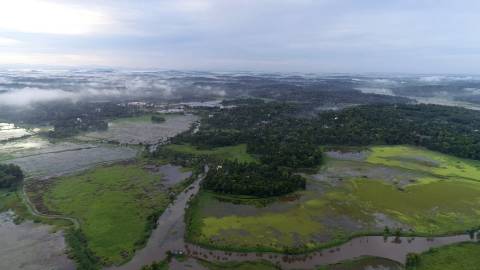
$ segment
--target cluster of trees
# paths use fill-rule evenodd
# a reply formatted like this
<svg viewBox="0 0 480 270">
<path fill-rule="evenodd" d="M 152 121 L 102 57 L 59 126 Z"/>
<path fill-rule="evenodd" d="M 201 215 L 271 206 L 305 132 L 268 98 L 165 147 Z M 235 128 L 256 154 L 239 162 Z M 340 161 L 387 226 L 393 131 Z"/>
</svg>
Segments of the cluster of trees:
<svg viewBox="0 0 480 270">
<path fill-rule="evenodd" d="M 108 122 L 100 119 L 88 118 L 82 118 L 78 117 L 78 118 L 59 120 L 55 121 L 54 125 L 54 129 L 48 133 L 48 136 L 52 138 L 63 138 L 76 135 L 81 132 L 89 131 L 106 130 L 108 129 Z"/>
<path fill-rule="evenodd" d="M 22 171 L 21 168 L 16 165 L 12 164 L 0 164 L 0 188 L 4 188 L 11 189 L 16 187 L 23 180 L 24 176 Z"/>
<path fill-rule="evenodd" d="M 210 169 L 207 174 L 205 179 L 201 185 L 205 188 L 220 193 L 236 195 L 249 195 L 261 197 L 267 197 L 283 195 L 301 189 L 305 189 L 306 182 L 304 178 L 295 174 L 288 170 L 283 170 L 276 167 L 262 164 L 248 163 L 240 163 L 236 161 L 224 161 L 215 167 Z"/>
<path fill-rule="evenodd" d="M 162 123 L 166 121 L 165 117 L 164 117 L 160 115 L 152 115 L 151 117 L 151 121 L 154 123 Z"/>
<path fill-rule="evenodd" d="M 247 143 L 247 152 L 259 157 L 262 163 L 275 167 L 302 168 L 314 167 L 320 164 L 322 160 L 322 154 L 315 142 L 309 129 L 293 129 L 289 121 L 297 119 L 295 115 L 298 107 L 290 104 L 273 102 L 267 103 L 262 101 L 254 102 L 250 100 L 240 100 L 236 104 L 245 101 L 247 105 L 242 105 L 226 110 L 218 110 L 213 116 L 203 120 L 200 131 L 194 134 L 185 133 L 173 139 L 173 143 L 189 143 L 204 148 L 227 146 L 243 143 Z"/>
</svg>

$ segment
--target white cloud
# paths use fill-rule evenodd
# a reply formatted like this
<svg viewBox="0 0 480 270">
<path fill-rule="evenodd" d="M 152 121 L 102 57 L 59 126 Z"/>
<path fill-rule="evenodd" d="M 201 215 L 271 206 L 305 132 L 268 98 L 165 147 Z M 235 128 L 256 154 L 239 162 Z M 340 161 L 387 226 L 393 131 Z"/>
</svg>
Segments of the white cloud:
<svg viewBox="0 0 480 270">
<path fill-rule="evenodd" d="M 105 65 L 107 62 L 103 59 L 97 56 L 88 54 L 78 54 L 44 53 L 24 53 L 4 52 L 0 52 L 0 65 L 7 65 L 23 63 L 33 65 L 45 65 L 66 66 L 89 65 Z"/>
<path fill-rule="evenodd" d="M 18 90 L 4 93 L 0 93 L 0 104 L 7 105 L 22 106 L 29 105 L 36 102 L 46 102 L 65 99 L 70 99 L 72 100 L 76 98 L 74 93 L 67 92 L 62 90 L 49 90 L 34 88 L 26 88 Z"/>
<path fill-rule="evenodd" d="M 0 37 L 0 46 L 10 46 L 17 45 L 21 42 L 19 41 L 14 39 L 8 38 Z"/>
<path fill-rule="evenodd" d="M 93 32 L 103 25 L 108 24 L 108 20 L 104 14 L 83 8 L 50 2 L 39 0 L 5 0 L 0 3 L 0 29 L 12 31 L 32 33 L 65 34 L 85 34 Z"/>
</svg>

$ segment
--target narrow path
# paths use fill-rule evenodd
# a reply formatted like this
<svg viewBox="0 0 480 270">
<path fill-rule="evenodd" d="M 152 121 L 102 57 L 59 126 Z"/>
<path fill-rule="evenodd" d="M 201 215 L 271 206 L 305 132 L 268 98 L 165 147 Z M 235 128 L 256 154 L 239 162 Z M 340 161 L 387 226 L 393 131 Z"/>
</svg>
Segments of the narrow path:
<svg viewBox="0 0 480 270">
<path fill-rule="evenodd" d="M 23 203 L 24 203 L 31 214 L 37 217 L 49 219 L 57 219 L 66 220 L 72 223 L 74 227 L 74 229 L 79 229 L 80 225 L 79 221 L 75 218 L 58 215 L 53 215 L 43 214 L 38 211 L 30 200 L 26 192 L 25 187 L 23 184 L 19 187 L 20 198 L 21 196 Z"/>
</svg>

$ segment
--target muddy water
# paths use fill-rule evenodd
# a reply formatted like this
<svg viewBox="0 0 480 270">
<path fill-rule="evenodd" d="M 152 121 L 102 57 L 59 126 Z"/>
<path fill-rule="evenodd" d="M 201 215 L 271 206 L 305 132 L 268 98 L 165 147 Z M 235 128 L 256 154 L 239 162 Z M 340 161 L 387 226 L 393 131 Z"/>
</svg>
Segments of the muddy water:
<svg viewBox="0 0 480 270">
<path fill-rule="evenodd" d="M 355 259 L 364 256 L 371 256 L 385 258 L 404 264 L 406 255 L 411 252 L 419 253 L 426 251 L 431 248 L 456 243 L 468 241 L 472 241 L 468 235 L 459 235 L 457 236 L 429 238 L 422 237 L 410 238 L 402 237 L 396 240 L 392 237 L 386 240 L 380 236 L 359 237 L 337 247 L 317 252 L 313 252 L 307 255 L 285 256 L 280 254 L 268 253 L 259 254 L 253 253 L 239 253 L 237 252 L 229 253 L 222 251 L 213 251 L 201 248 L 195 245 L 188 244 L 187 249 L 190 254 L 195 257 L 213 261 L 249 261 L 262 259 L 267 260 L 282 267 L 282 269 L 311 269 L 321 265 L 334 264 L 342 261 Z"/>
<path fill-rule="evenodd" d="M 17 225 L 13 223 L 13 212 L 0 213 L 0 269 L 11 270 L 71 270 L 75 269 L 75 264 L 65 255 L 66 245 L 62 232 L 51 233 L 51 226 L 35 224 L 31 221 L 27 221 Z"/>
</svg>

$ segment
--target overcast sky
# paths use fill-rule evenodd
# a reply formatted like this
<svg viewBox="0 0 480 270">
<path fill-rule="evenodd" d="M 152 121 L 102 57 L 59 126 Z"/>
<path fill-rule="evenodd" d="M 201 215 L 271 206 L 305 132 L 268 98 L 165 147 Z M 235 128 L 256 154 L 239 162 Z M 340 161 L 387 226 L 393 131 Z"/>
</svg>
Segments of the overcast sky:
<svg viewBox="0 0 480 270">
<path fill-rule="evenodd" d="M 237 70 L 270 71 L 329 72 L 395 72 L 418 73 L 480 73 L 480 1 L 444 0 L 187 0 L 77 0 L 0 0 L 0 65 L 10 67 L 22 65 L 99 66 L 119 67 L 231 71 Z"/>
</svg>

